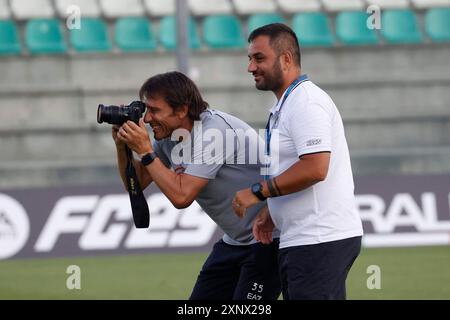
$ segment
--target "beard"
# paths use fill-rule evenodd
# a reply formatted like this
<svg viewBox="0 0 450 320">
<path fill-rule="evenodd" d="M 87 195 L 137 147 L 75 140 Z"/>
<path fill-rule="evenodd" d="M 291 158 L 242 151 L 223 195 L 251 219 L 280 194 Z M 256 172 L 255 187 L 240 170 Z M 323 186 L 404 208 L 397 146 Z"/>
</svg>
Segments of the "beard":
<svg viewBox="0 0 450 320">
<path fill-rule="evenodd" d="M 265 72 L 262 76 L 261 74 L 261 79 L 259 82 L 255 83 L 255 87 L 259 90 L 266 91 L 276 91 L 282 87 L 283 83 L 283 74 L 281 69 L 281 65 L 279 59 L 277 59 L 274 64 L 270 73 Z"/>
<path fill-rule="evenodd" d="M 164 125 L 160 123 L 156 123 L 154 122 L 149 124 L 152 127 L 154 139 L 159 141 L 165 139 L 170 134 L 167 134 L 167 127 Z"/>
</svg>

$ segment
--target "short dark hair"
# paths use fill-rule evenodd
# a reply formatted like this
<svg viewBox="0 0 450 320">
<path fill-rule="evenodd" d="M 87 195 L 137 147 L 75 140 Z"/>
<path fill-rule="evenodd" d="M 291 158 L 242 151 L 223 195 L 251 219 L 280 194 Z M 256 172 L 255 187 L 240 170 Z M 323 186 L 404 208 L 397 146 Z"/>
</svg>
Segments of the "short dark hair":
<svg viewBox="0 0 450 320">
<path fill-rule="evenodd" d="M 172 109 L 176 110 L 184 105 L 188 105 L 188 115 L 191 120 L 200 120 L 200 114 L 207 109 L 208 103 L 204 101 L 197 87 L 193 81 L 181 72 L 174 71 L 155 75 L 146 80 L 139 90 L 139 95 L 141 100 L 145 100 L 145 98 L 150 97 L 156 98 L 159 97 L 163 98 Z"/>
<path fill-rule="evenodd" d="M 298 39 L 294 31 L 288 26 L 282 23 L 273 23 L 262 26 L 256 29 L 251 32 L 248 38 L 248 43 L 252 42 L 256 37 L 263 36 L 268 36 L 270 45 L 275 51 L 279 56 L 284 50 L 290 51 L 293 56 L 295 62 L 301 67 L 301 57 L 300 48 L 299 44 Z"/>
</svg>

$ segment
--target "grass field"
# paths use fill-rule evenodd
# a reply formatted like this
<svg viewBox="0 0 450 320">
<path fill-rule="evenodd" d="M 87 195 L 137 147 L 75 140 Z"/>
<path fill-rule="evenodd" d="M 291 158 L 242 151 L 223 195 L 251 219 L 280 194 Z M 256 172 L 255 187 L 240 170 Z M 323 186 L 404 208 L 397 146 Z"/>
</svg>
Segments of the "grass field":
<svg viewBox="0 0 450 320">
<path fill-rule="evenodd" d="M 45 259 L 33 260 L 29 259 L 5 261 L 0 261 L 0 299 L 174 299 L 187 299 L 201 265 L 206 257 L 206 253 L 185 253 L 183 254 L 158 254 L 87 258 Z M 450 299 L 450 246 L 434 247 L 364 249 L 353 267 L 347 282 L 348 299 Z M 67 290 L 66 285 L 66 268 L 70 265 L 78 265 L 81 269 L 81 290 Z M 378 265 L 381 270 L 381 289 L 368 289 L 366 283 L 369 276 L 366 272 L 369 265 Z"/>
</svg>

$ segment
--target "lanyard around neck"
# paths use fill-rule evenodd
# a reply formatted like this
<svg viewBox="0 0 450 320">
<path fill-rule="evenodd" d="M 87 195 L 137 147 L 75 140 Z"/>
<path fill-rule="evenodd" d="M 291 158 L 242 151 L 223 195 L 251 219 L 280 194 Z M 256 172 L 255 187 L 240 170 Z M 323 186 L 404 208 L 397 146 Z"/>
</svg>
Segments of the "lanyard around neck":
<svg viewBox="0 0 450 320">
<path fill-rule="evenodd" d="M 291 92 L 299 85 L 304 82 L 309 80 L 307 75 L 305 74 L 300 76 L 293 82 L 291 84 L 286 91 L 285 95 L 283 97 L 278 111 L 275 112 L 275 117 L 273 126 L 270 129 L 270 123 L 273 113 L 270 114 L 266 127 L 265 134 L 266 140 L 266 144 L 265 148 L 266 150 L 265 154 L 270 156 L 270 143 L 272 132 L 273 129 L 277 127 L 280 115 L 281 110 L 284 104 L 284 103 Z"/>
</svg>

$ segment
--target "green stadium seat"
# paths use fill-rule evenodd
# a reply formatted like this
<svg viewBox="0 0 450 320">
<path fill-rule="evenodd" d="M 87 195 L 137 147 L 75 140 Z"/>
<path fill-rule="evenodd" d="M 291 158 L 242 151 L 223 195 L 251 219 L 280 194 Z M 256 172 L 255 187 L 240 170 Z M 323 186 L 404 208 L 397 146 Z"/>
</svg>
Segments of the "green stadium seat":
<svg viewBox="0 0 450 320">
<path fill-rule="evenodd" d="M 383 36 L 388 43 L 396 44 L 411 43 L 420 43 L 422 40 L 422 35 L 419 29 L 416 18 L 414 12 L 408 9 L 400 9 L 396 10 L 387 10 L 382 13 L 381 28 L 381 32 Z"/>
<path fill-rule="evenodd" d="M 321 46 L 332 46 L 334 42 L 334 38 L 331 31 L 329 21 L 327 17 L 324 13 L 318 12 L 312 12 L 308 13 L 299 13 L 293 16 L 292 25 L 294 31 L 299 39 L 300 44 L 302 47 Z"/>
<path fill-rule="evenodd" d="M 67 51 L 67 47 L 62 34 L 58 20 L 54 19 L 34 19 L 27 22 L 25 29 L 25 42 L 31 54 L 50 54 L 63 53 Z"/>
<path fill-rule="evenodd" d="M 336 18 L 336 34 L 338 38 L 343 44 L 350 45 L 365 45 L 374 44 L 378 43 L 378 38 L 375 30 L 367 28 L 367 22 L 368 16 L 366 12 L 358 11 L 348 11 L 339 13 Z"/>
<path fill-rule="evenodd" d="M 247 25 L 248 32 L 249 34 L 254 30 L 262 26 L 273 23 L 286 23 L 285 19 L 279 14 L 275 13 L 268 13 L 266 14 L 254 14 L 249 17 Z"/>
<path fill-rule="evenodd" d="M 115 28 L 115 40 L 119 48 L 123 51 L 153 51 L 156 47 L 156 41 L 153 34 L 152 30 L 151 25 L 148 19 L 143 17 L 128 17 L 126 18 L 121 18 L 116 21 Z"/>
<path fill-rule="evenodd" d="M 425 15 L 425 28 L 427 33 L 431 39 L 435 42 L 439 42 L 450 41 L 450 8 L 433 8 L 428 11 Z"/>
<path fill-rule="evenodd" d="M 9 55 L 20 54 L 21 50 L 21 47 L 18 36 L 17 28 L 13 21 L 9 20 L 0 20 L 0 55 Z"/>
<path fill-rule="evenodd" d="M 94 18 L 81 18 L 81 29 L 74 29 L 70 31 L 70 40 L 71 44 L 76 51 L 81 52 L 101 52 L 110 51 L 112 46 L 110 41 L 108 37 L 107 27 L 105 23 L 100 19 Z"/>
<path fill-rule="evenodd" d="M 162 18 L 160 22 L 159 31 L 159 39 L 165 48 L 169 50 L 174 50 L 176 47 L 176 22 L 174 16 L 167 16 Z M 195 22 L 192 18 L 189 18 L 188 27 L 189 47 L 192 49 L 196 49 L 200 47 L 200 39 L 197 30 Z"/>
<path fill-rule="evenodd" d="M 241 23 L 236 16 L 230 15 L 212 15 L 207 17 L 206 17 L 203 23 L 203 33 L 205 42 L 211 49 L 222 49 L 243 48 L 245 43 L 243 36 Z"/>
</svg>

